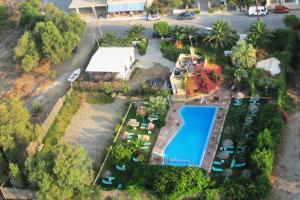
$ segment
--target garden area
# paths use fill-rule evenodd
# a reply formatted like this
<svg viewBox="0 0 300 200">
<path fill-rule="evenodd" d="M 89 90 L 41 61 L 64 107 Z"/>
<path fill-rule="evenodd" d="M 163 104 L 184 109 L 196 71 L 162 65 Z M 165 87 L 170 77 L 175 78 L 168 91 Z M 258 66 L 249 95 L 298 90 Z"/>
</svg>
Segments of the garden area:
<svg viewBox="0 0 300 200">
<path fill-rule="evenodd" d="M 127 104 L 127 112 L 115 129 L 116 135 L 111 145 L 111 151 L 108 152 L 108 158 L 104 165 L 99 178 L 96 184 L 100 184 L 106 189 L 126 189 L 129 181 L 138 163 L 148 163 L 151 152 L 161 127 L 165 125 L 165 119 L 168 109 L 168 104 L 166 96 L 150 96 L 142 101 L 132 102 Z"/>
</svg>

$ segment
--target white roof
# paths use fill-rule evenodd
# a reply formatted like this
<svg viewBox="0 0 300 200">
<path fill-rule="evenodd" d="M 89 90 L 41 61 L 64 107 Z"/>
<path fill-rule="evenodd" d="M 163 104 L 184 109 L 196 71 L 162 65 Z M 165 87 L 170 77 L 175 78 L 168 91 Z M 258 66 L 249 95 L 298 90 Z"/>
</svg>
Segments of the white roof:
<svg viewBox="0 0 300 200">
<path fill-rule="evenodd" d="M 276 58 L 273 57 L 271 58 L 257 62 L 256 67 L 257 68 L 263 69 L 270 72 L 272 75 L 276 75 L 280 73 L 281 69 L 280 68 L 280 64 L 281 62 Z"/>
<path fill-rule="evenodd" d="M 85 71 L 88 72 L 119 72 L 123 70 L 125 66 L 130 60 L 130 56 L 135 54 L 134 53 L 134 48 L 132 47 L 100 47 L 94 54 L 91 59 Z"/>
<path fill-rule="evenodd" d="M 102 7 L 107 6 L 107 4 L 106 0 L 72 0 L 72 1 L 68 8 L 71 9 L 77 8 L 81 8 L 92 7 L 92 6 L 97 7 Z"/>
</svg>

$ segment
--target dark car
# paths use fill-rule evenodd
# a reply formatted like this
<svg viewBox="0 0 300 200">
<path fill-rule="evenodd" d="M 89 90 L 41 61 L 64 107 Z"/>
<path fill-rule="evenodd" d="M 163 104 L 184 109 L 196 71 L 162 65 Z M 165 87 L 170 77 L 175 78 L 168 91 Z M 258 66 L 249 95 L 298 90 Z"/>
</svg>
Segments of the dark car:
<svg viewBox="0 0 300 200">
<path fill-rule="evenodd" d="M 289 11 L 290 10 L 286 7 L 281 5 L 276 5 L 274 9 L 274 13 L 288 13 Z"/>
<path fill-rule="evenodd" d="M 176 16 L 176 19 L 181 20 L 189 19 L 190 20 L 194 19 L 196 15 L 194 12 L 186 12 L 182 13 Z"/>
</svg>

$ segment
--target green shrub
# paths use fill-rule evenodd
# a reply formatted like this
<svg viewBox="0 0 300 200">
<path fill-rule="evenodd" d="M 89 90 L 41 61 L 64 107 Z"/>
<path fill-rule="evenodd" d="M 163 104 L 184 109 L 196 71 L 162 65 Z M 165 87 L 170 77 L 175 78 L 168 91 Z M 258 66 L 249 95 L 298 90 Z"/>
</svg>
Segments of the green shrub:
<svg viewBox="0 0 300 200">
<path fill-rule="evenodd" d="M 145 55 L 147 50 L 148 44 L 148 39 L 142 39 L 137 45 L 138 51 L 140 55 Z"/>
<path fill-rule="evenodd" d="M 94 92 L 96 93 L 88 93 L 86 97 L 86 102 L 90 104 L 101 104 L 99 105 L 112 103 L 114 102 L 114 98 L 109 95 L 100 93 L 98 92 Z"/>
<path fill-rule="evenodd" d="M 71 95 L 66 97 L 64 104 L 62 108 L 53 123 L 46 136 L 44 140 L 44 146 L 43 150 L 47 151 L 51 150 L 52 146 L 56 145 L 60 137 L 64 134 L 67 127 L 70 123 L 72 119 L 72 118 L 76 113 L 80 107 L 81 103 L 80 98 L 73 95 Z"/>
<path fill-rule="evenodd" d="M 41 102 L 38 100 L 34 100 L 32 104 L 34 111 L 34 112 L 38 113 L 42 111 Z"/>
<path fill-rule="evenodd" d="M 117 162 L 121 162 L 125 160 L 130 160 L 132 157 L 133 153 L 129 147 L 125 144 L 121 143 L 119 143 L 115 145 L 112 150 L 111 154 L 112 158 L 116 160 Z"/>
<path fill-rule="evenodd" d="M 286 15 L 283 20 L 284 23 L 288 28 L 295 29 L 297 24 L 299 20 L 297 16 L 295 15 Z"/>
<path fill-rule="evenodd" d="M 105 94 L 110 94 L 112 91 L 112 87 L 110 82 L 104 82 L 103 85 L 103 90 Z"/>
<path fill-rule="evenodd" d="M 189 54 L 190 52 L 189 46 L 185 46 L 181 49 L 176 48 L 174 44 L 172 42 L 168 42 L 163 40 L 161 41 L 160 42 L 160 46 L 161 52 L 162 52 L 164 57 L 174 62 L 177 60 L 179 55 L 182 54 Z"/>
</svg>

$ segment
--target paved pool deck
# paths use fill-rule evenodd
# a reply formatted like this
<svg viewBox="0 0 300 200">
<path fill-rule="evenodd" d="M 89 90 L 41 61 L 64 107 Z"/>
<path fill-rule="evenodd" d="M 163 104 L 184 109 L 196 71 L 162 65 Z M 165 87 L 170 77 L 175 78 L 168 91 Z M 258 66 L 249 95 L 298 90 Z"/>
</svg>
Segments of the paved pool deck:
<svg viewBox="0 0 300 200">
<path fill-rule="evenodd" d="M 177 131 L 182 123 L 182 121 L 177 111 L 184 105 L 190 105 L 213 106 L 218 106 L 219 108 L 215 122 L 209 140 L 203 160 L 200 167 L 204 169 L 209 172 L 211 168 L 212 164 L 220 139 L 223 126 L 229 106 L 231 98 L 231 92 L 222 88 L 209 97 L 205 98 L 207 99 L 207 103 L 200 103 L 200 100 L 198 99 L 187 102 L 173 102 L 171 105 L 167 115 L 167 122 L 165 126 L 161 129 L 153 149 L 151 154 L 150 163 L 152 164 L 161 165 L 163 162 L 163 155 L 165 146 L 167 145 L 169 141 Z M 214 100 L 214 97 L 218 97 L 218 100 Z"/>
</svg>

